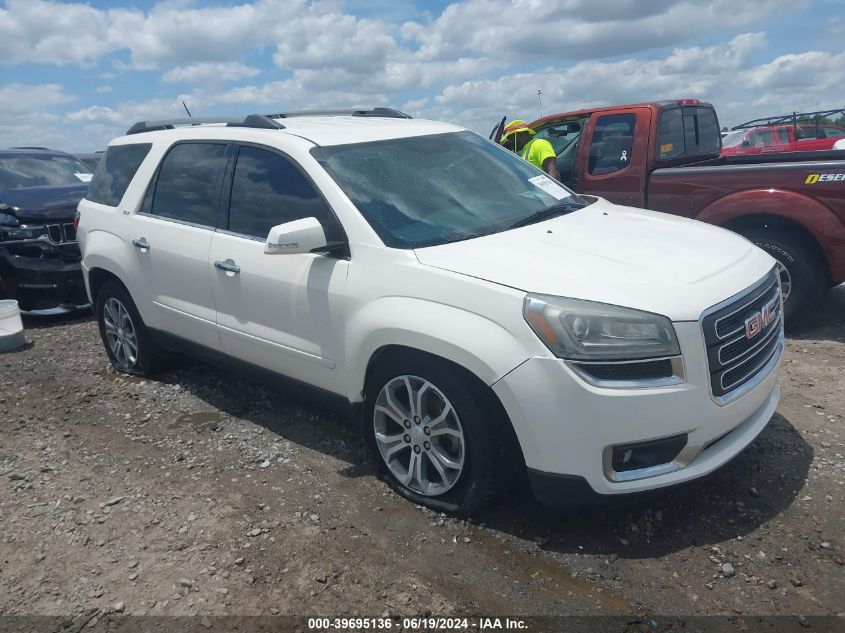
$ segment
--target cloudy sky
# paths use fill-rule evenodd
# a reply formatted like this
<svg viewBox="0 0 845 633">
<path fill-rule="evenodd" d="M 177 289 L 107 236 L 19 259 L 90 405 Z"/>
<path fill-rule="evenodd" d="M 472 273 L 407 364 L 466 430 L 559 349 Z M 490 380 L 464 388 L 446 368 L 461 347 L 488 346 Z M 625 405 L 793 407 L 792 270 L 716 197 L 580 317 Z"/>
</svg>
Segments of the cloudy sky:
<svg viewBox="0 0 845 633">
<path fill-rule="evenodd" d="M 543 114 L 596 105 L 692 96 L 714 102 L 723 124 L 789 111 L 845 106 L 845 0 L 362 0 L 261 0 L 250 3 L 181 0 L 110 2 L 58 2 L 43 0 L 5 0 L 0 8 L 0 145 L 46 145 L 72 151 L 93 151 L 138 120 L 184 115 L 183 99 L 195 116 L 289 110 L 298 108 L 390 105 L 420 116 L 457 122 L 486 134 L 500 116 L 534 119 L 539 113 L 537 90 L 542 90 Z"/>
</svg>

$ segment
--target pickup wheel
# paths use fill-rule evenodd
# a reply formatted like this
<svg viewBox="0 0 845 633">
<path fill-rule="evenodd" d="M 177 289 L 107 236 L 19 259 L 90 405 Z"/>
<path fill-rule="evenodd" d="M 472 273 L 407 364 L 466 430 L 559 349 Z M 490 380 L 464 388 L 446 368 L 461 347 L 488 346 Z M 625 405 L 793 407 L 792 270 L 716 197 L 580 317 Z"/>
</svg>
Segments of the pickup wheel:
<svg viewBox="0 0 845 633">
<path fill-rule="evenodd" d="M 376 368 L 367 385 L 365 407 L 365 438 L 373 453 L 377 467 L 395 491 L 417 504 L 458 516 L 468 516 L 479 512 L 491 503 L 497 495 L 502 473 L 497 470 L 508 468 L 507 460 L 495 457 L 503 454 L 497 422 L 487 414 L 480 397 L 449 364 L 423 357 L 413 357 L 406 360 L 391 360 Z"/>
<path fill-rule="evenodd" d="M 747 238 L 766 251 L 778 261 L 784 300 L 784 315 L 786 328 L 790 328 L 800 324 L 810 313 L 813 307 L 822 297 L 826 288 L 824 267 L 819 255 L 805 240 L 776 231 L 758 230 L 743 233 Z"/>
<path fill-rule="evenodd" d="M 111 364 L 118 371 L 135 375 L 147 376 L 156 372 L 161 364 L 161 355 L 150 335 L 128 291 L 120 284 L 110 281 L 104 284 L 99 291 L 96 302 L 96 313 L 100 335 Z"/>
</svg>

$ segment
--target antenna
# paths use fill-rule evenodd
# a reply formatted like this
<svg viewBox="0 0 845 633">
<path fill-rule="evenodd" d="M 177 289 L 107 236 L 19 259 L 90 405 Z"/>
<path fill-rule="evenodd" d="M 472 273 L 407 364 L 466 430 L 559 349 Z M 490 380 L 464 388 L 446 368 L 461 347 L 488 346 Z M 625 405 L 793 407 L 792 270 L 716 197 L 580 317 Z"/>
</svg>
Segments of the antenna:
<svg viewBox="0 0 845 633">
<path fill-rule="evenodd" d="M 538 88 L 537 92 L 539 109 L 539 118 L 542 118 L 543 114 L 542 113 L 542 99 L 541 101 L 542 90 Z"/>
<path fill-rule="evenodd" d="M 192 117 L 192 116 L 184 100 L 183 99 L 182 104 L 189 118 Z"/>
</svg>

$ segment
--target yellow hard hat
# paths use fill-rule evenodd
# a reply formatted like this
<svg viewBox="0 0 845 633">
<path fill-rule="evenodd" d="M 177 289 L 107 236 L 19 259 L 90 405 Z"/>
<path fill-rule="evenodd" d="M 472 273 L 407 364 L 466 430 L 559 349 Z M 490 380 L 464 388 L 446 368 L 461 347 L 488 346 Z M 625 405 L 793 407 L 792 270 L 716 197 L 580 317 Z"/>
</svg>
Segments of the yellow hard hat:
<svg viewBox="0 0 845 633">
<path fill-rule="evenodd" d="M 504 133 L 499 142 L 504 143 L 511 135 L 521 132 L 527 132 L 532 135 L 534 135 L 535 131 L 528 127 L 524 120 L 517 119 L 510 122 L 504 127 Z"/>
</svg>

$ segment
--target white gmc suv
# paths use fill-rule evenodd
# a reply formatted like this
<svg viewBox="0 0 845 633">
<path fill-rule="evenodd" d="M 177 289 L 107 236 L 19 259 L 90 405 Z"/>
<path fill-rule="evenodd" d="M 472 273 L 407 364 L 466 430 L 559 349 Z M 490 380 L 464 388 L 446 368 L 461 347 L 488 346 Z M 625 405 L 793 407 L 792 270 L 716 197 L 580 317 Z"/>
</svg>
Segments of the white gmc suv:
<svg viewBox="0 0 845 633">
<path fill-rule="evenodd" d="M 744 238 L 704 223 L 612 204 L 603 199 L 575 194 L 512 153 L 463 128 L 380 109 L 255 115 L 236 120 L 140 122 L 109 145 L 78 212 L 84 276 L 107 354 L 118 371 L 146 375 L 158 369 L 166 351 L 188 352 L 213 362 L 266 375 L 350 407 L 362 421 L 363 434 L 392 487 L 414 502 L 463 516 L 478 511 L 521 472 L 527 471 L 536 498 L 562 504 L 585 492 L 608 497 L 677 484 L 712 472 L 743 450 L 767 424 L 778 403 L 777 375 L 784 345 L 780 289 L 773 259 Z"/>
</svg>

